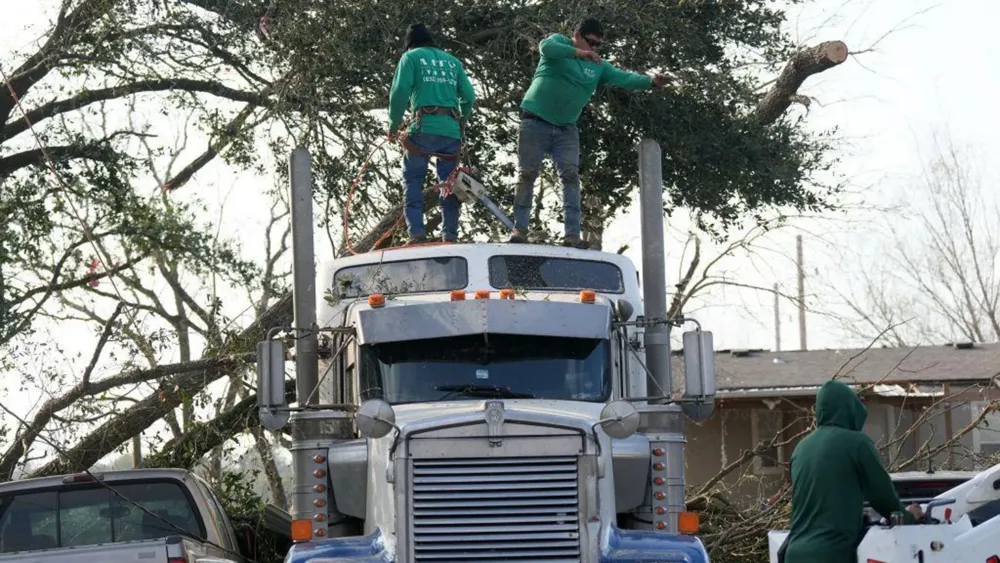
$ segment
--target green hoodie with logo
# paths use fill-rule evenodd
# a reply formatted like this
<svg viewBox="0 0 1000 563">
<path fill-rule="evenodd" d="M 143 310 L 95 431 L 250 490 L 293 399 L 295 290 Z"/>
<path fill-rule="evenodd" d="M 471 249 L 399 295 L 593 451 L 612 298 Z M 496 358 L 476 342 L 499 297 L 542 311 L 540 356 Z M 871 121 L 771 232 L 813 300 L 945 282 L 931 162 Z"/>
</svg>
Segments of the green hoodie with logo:
<svg viewBox="0 0 1000 563">
<path fill-rule="evenodd" d="M 461 113 L 463 121 L 470 116 L 477 96 L 460 60 L 448 53 L 435 47 L 425 46 L 411 49 L 404 53 L 397 67 L 390 91 L 388 124 L 390 132 L 394 132 L 400 127 L 406 108 L 415 113 L 417 108 L 428 106 L 453 108 Z M 408 128 L 408 132 L 434 134 L 461 140 L 461 127 L 459 121 L 448 115 L 422 115 L 418 131 L 415 117 Z"/>
<path fill-rule="evenodd" d="M 856 549 L 862 538 L 863 501 L 867 500 L 876 511 L 885 516 L 904 509 L 872 440 L 862 431 L 867 417 L 867 409 L 854 392 L 842 382 L 832 380 L 825 383 L 818 392 L 816 400 L 817 428 L 799 443 L 792 454 L 790 465 L 792 484 L 792 517 L 784 563 L 856 563 Z M 914 523 L 914 516 L 904 511 L 905 523 Z"/>
</svg>

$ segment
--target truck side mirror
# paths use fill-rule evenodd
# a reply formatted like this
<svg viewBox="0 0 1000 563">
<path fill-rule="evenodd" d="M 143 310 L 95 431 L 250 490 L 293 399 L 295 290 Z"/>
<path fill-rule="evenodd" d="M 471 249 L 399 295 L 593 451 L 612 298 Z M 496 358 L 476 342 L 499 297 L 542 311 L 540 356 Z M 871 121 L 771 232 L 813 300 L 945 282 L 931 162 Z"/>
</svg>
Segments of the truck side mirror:
<svg viewBox="0 0 1000 563">
<path fill-rule="evenodd" d="M 713 336 L 711 332 L 698 329 L 683 333 L 683 345 L 685 380 L 684 401 L 682 405 L 685 414 L 697 421 L 707 420 L 713 414 L 716 391 L 715 355 L 714 349 Z"/>
<path fill-rule="evenodd" d="M 359 433 L 364 437 L 377 439 L 385 436 L 396 427 L 394 410 L 388 402 L 380 399 L 370 399 L 361 404 L 356 414 L 356 422 Z"/>
<path fill-rule="evenodd" d="M 614 301 L 614 311 L 618 321 L 621 322 L 628 322 L 631 318 L 634 312 L 634 307 L 625 297 Z"/>
<path fill-rule="evenodd" d="M 277 338 L 258 342 L 257 351 L 257 368 L 258 376 L 257 380 L 259 417 L 262 426 L 270 430 L 278 430 L 285 426 L 291 418 L 285 396 L 285 372 L 284 368 L 285 350 L 283 342 Z"/>
<path fill-rule="evenodd" d="M 625 439 L 633 435 L 637 430 L 640 422 L 638 411 L 632 404 L 627 401 L 619 399 L 608 404 L 603 408 L 600 414 L 600 419 L 598 423 L 609 437 L 617 439 Z"/>
</svg>

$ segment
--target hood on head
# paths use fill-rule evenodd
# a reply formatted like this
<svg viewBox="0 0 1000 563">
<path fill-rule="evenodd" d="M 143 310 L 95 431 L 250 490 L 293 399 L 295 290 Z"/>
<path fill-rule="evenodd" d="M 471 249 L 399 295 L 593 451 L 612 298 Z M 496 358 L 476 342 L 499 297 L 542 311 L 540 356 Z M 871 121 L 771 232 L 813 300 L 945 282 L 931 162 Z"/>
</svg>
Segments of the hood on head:
<svg viewBox="0 0 1000 563">
<path fill-rule="evenodd" d="M 825 382 L 816 395 L 816 414 L 818 426 L 834 426 L 856 431 L 862 431 L 867 415 L 867 409 L 851 388 L 839 381 L 833 380 Z"/>
</svg>

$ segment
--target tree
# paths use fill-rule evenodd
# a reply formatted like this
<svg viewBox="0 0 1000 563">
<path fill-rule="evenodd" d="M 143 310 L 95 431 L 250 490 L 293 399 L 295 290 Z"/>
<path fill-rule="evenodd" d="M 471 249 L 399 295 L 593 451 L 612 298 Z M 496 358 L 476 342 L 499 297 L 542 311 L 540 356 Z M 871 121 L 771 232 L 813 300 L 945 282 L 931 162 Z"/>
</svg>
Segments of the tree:
<svg viewBox="0 0 1000 563">
<path fill-rule="evenodd" d="M 603 18 L 610 30 L 607 55 L 624 68 L 674 68 L 686 86 L 661 94 L 600 91 L 586 113 L 583 141 L 588 160 L 583 173 L 590 201 L 599 201 L 587 226 L 598 239 L 604 223 L 630 201 L 634 186 L 635 139 L 642 134 L 656 137 L 665 149 L 664 176 L 671 187 L 665 206 L 696 209 L 706 230 L 717 233 L 775 208 L 825 209 L 836 189 L 810 185 L 811 174 L 828 166 L 826 138 L 809 135 L 784 114 L 804 79 L 844 61 L 848 52 L 840 41 L 797 50 L 778 30 L 784 14 L 758 3 L 590 3 L 567 10 L 557 5 L 415 5 L 386 0 L 350 7 L 304 0 L 279 0 L 267 14 L 240 0 L 188 0 L 180 4 L 133 1 L 66 0 L 44 44 L 12 72 L 0 108 L 5 124 L 0 142 L 4 236 L 1 244 L 5 341 L 29 327 L 40 310 L 54 316 L 53 295 L 72 309 L 71 289 L 125 303 L 119 341 L 142 349 L 148 337 L 129 336 L 122 325 L 144 307 L 172 327 L 182 361 L 135 370 L 171 369 L 172 378 L 132 399 L 132 405 L 101 417 L 98 425 L 34 474 L 51 474 L 88 467 L 180 408 L 215 382 L 242 377 L 255 343 L 272 327 L 291 324 L 291 297 L 276 291 L 254 322 L 238 330 L 220 331 L 212 300 L 200 302 L 177 285 L 174 270 L 181 265 L 196 277 L 224 270 L 236 286 L 263 270 L 232 251 L 220 262 L 220 248 L 182 201 L 197 172 L 221 156 L 231 168 L 263 171 L 267 155 L 282 164 L 292 143 L 312 148 L 317 191 L 332 239 L 341 242 L 340 213 L 354 174 L 374 141 L 384 135 L 384 108 L 400 33 L 412 19 L 427 19 L 447 47 L 467 61 L 483 96 L 470 128 L 469 161 L 483 171 L 499 202 L 510 205 L 510 194 L 502 186 L 514 169 L 506 159 L 514 144 L 513 115 L 535 65 L 537 42 L 551 31 L 564 30 L 587 12 Z M 374 165 L 352 201 L 350 235 L 355 250 L 368 250 L 399 224 L 399 188 L 390 167 Z M 213 438 L 199 441 L 179 463 L 193 463 L 247 426 L 235 424 L 238 394 L 201 427 Z M 202 127 L 203 150 L 170 150 L 149 140 L 170 130 L 164 123 L 184 112 Z M 142 293 L 138 268 L 150 268 L 170 285 L 175 307 L 157 311 L 156 296 Z M 749 63 L 771 66 L 788 63 L 763 97 L 745 75 Z M 132 119 L 140 102 L 163 105 L 166 119 L 118 124 L 104 119 L 122 110 Z M 486 235 L 488 223 L 474 207 L 468 232 Z M 203 342 L 204 351 L 185 355 L 184 333 Z M 106 278 L 115 291 L 91 291 L 90 284 Z M 110 326 L 113 319 L 99 313 L 87 317 Z M 10 273 L 22 270 L 38 273 L 26 281 Z M 147 173 L 166 160 L 168 173 Z M 68 80 L 84 85 L 82 90 L 66 91 Z M 253 32 L 263 14 L 272 23 Z M 191 429 L 179 423 L 179 441 Z"/>
<path fill-rule="evenodd" d="M 628 203 L 635 188 L 635 139 L 644 134 L 657 138 L 665 148 L 664 178 L 672 187 L 668 207 L 684 206 L 707 211 L 705 221 L 723 228 L 762 208 L 787 205 L 800 209 L 821 209 L 830 191 L 806 188 L 812 171 L 825 167 L 826 140 L 803 134 L 797 123 L 780 119 L 805 78 L 844 61 L 848 49 L 838 41 L 798 51 L 778 30 L 784 14 L 759 3 L 594 2 L 568 7 L 549 3 L 527 6 L 509 2 L 489 6 L 442 2 L 415 4 L 386 0 L 339 7 L 312 0 L 280 0 L 268 14 L 269 47 L 292 76 L 310 76 L 310 86 L 296 91 L 316 122 L 305 133 L 316 148 L 318 183 L 332 210 L 343 205 L 348 187 L 342 173 L 385 133 L 382 113 L 405 25 L 418 19 L 427 22 L 438 35 L 442 45 L 464 61 L 480 90 L 479 108 L 469 126 L 469 163 L 478 166 L 501 205 L 511 205 L 513 166 L 505 156 L 514 153 L 517 107 L 535 69 L 537 42 L 552 31 L 565 31 L 586 13 L 603 18 L 609 29 L 607 57 L 626 68 L 673 68 L 681 74 L 686 87 L 660 95 L 630 94 L 614 90 L 600 90 L 586 113 L 581 136 L 585 158 L 581 171 L 589 200 L 603 202 L 588 217 L 591 230 L 600 231 L 603 222 Z M 359 215 L 381 216 L 387 205 L 399 202 L 401 190 L 395 180 L 373 165 L 370 179 L 380 182 L 380 189 L 362 188 L 352 203 Z M 242 1 L 186 0 L 246 28 L 263 12 Z M 750 63 L 774 66 L 792 59 L 766 96 L 758 95 L 744 72 Z M 476 225 L 493 225 L 482 209 L 471 208 Z M 331 64 L 317 53 L 333 53 L 350 64 Z M 493 227 L 479 229 L 495 237 L 501 234 Z M 546 213 L 538 227 L 543 230 L 551 213 Z M 751 52 L 767 52 L 762 59 Z"/>
<path fill-rule="evenodd" d="M 845 317 L 845 329 L 852 335 L 864 338 L 876 335 L 880 326 L 894 326 L 883 338 L 887 343 L 898 346 L 964 341 L 973 342 L 994 342 L 1000 339 L 1000 273 L 997 268 L 1000 257 L 1000 238 L 995 225 L 1000 209 L 984 190 L 984 180 L 969 150 L 961 148 L 948 136 L 934 138 L 935 152 L 918 177 L 903 187 L 908 193 L 897 214 L 881 232 L 885 244 L 872 256 L 858 260 L 872 263 L 860 271 L 859 279 L 847 281 L 847 286 L 830 283 L 851 314 Z"/>
</svg>

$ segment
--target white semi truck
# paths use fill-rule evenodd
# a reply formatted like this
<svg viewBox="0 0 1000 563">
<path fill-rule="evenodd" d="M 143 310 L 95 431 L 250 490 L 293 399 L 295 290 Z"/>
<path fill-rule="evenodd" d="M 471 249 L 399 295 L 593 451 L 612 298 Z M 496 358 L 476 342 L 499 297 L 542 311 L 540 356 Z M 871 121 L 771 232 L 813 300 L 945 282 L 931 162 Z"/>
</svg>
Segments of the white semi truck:
<svg viewBox="0 0 1000 563">
<path fill-rule="evenodd" d="M 277 329 L 257 348 L 261 424 L 273 430 L 291 424 L 294 466 L 292 546 L 286 563 L 355 562 L 435 563 L 484 561 L 708 563 L 708 554 L 697 536 L 698 516 L 685 510 L 684 463 L 684 416 L 704 420 L 713 410 L 715 390 L 713 335 L 697 326 L 684 334 L 685 391 L 674 394 L 670 366 L 670 328 L 694 321 L 667 318 L 660 149 L 654 141 L 640 143 L 643 281 L 631 261 L 619 254 L 542 245 L 510 244 L 434 244 L 374 251 L 328 262 L 314 275 L 309 154 L 299 147 L 291 156 L 295 323 L 283 333 L 294 339 L 297 396 L 294 408 L 284 402 L 286 347 Z"/>
<path fill-rule="evenodd" d="M 1000 563 L 1000 518 L 994 517 L 1000 513 L 1000 463 L 978 474 L 971 479 L 937 496 L 922 506 L 926 516 L 915 524 L 893 526 L 889 517 L 867 529 L 857 550 L 857 562 L 865 563 Z M 788 530 L 770 530 L 768 536 L 770 563 L 779 563 L 778 551 L 788 535 Z"/>
</svg>

